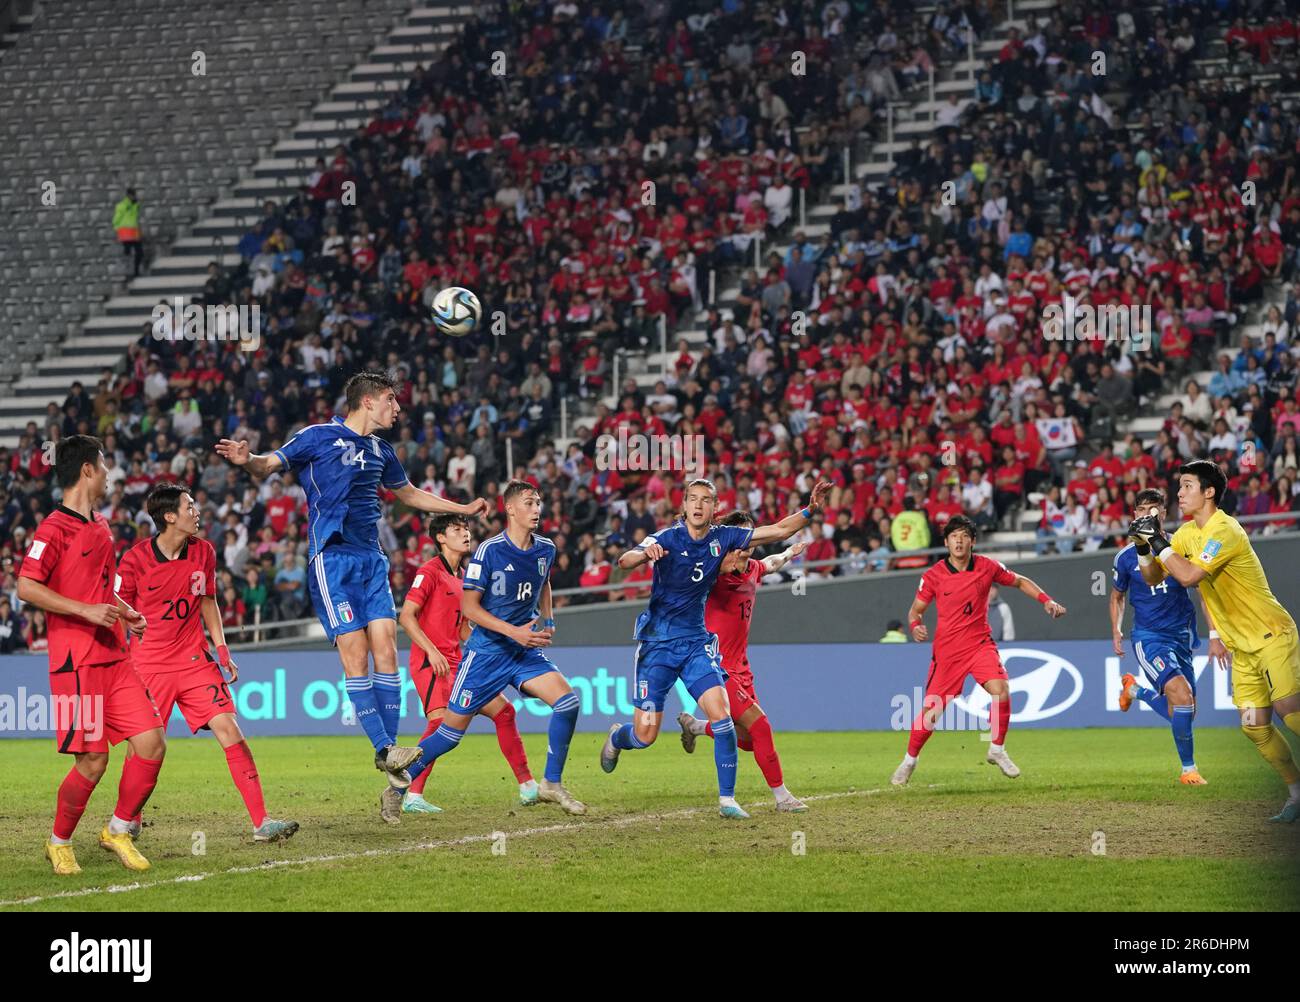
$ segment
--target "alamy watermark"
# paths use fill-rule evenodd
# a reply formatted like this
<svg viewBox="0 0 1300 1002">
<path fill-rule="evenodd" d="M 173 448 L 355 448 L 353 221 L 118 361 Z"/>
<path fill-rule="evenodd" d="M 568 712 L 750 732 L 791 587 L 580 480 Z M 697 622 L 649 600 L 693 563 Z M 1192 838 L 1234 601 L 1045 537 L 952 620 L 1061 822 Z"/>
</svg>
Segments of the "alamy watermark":
<svg viewBox="0 0 1300 1002">
<path fill-rule="evenodd" d="M 0 733 L 63 732 L 79 729 L 89 741 L 99 740 L 104 734 L 104 697 L 100 695 L 55 695 L 38 692 L 29 693 L 25 686 L 19 686 L 15 694 L 0 693 Z"/>
<path fill-rule="evenodd" d="M 1153 344 L 1153 325 L 1150 305 L 1124 305 L 1110 304 L 1096 306 L 1089 304 L 1081 305 L 1069 294 L 1063 296 L 1063 304 L 1052 303 L 1044 308 L 1043 337 L 1049 341 L 1132 341 L 1132 351 L 1148 350 Z"/>
<path fill-rule="evenodd" d="M 256 352 L 261 346 L 261 318 L 259 305 L 211 305 L 185 304 L 183 297 L 176 296 L 170 305 L 164 302 L 154 307 L 151 318 L 153 339 L 160 341 L 239 341 L 242 351 Z"/>
<path fill-rule="evenodd" d="M 603 434 L 596 441 L 595 466 L 601 470 L 638 471 L 703 470 L 705 456 L 705 437 L 701 435 L 646 435 L 639 433 L 629 433 L 626 428 L 619 428 L 617 435 Z"/>
</svg>

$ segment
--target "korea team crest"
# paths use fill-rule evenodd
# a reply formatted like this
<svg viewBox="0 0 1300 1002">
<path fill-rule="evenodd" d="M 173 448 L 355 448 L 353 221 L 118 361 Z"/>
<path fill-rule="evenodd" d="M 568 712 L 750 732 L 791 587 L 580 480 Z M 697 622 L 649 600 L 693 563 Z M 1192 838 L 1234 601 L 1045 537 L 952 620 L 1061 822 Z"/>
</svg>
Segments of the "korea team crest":
<svg viewBox="0 0 1300 1002">
<path fill-rule="evenodd" d="M 346 624 L 354 621 L 354 614 L 351 606 L 349 602 L 342 602 L 337 604 L 338 615 L 341 621 Z"/>
<path fill-rule="evenodd" d="M 1222 542 L 1216 539 L 1211 539 L 1206 542 L 1199 558 L 1203 562 L 1209 562 L 1218 554 L 1222 547 Z"/>
<path fill-rule="evenodd" d="M 710 542 L 709 551 L 712 557 L 716 558 L 721 555 L 721 548 L 719 543 L 716 539 Z"/>
</svg>

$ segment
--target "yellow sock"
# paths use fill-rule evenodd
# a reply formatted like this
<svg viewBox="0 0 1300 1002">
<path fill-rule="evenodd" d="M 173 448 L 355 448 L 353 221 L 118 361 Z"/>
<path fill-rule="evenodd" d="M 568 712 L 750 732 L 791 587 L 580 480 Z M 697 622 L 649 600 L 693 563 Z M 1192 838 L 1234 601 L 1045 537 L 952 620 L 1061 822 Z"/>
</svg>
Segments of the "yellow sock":
<svg viewBox="0 0 1300 1002">
<path fill-rule="evenodd" d="M 1262 756 L 1287 784 L 1300 781 L 1300 770 L 1294 762 L 1289 745 L 1284 737 L 1276 727 L 1270 724 L 1263 726 L 1243 726 L 1242 730 L 1256 746 Z"/>
</svg>

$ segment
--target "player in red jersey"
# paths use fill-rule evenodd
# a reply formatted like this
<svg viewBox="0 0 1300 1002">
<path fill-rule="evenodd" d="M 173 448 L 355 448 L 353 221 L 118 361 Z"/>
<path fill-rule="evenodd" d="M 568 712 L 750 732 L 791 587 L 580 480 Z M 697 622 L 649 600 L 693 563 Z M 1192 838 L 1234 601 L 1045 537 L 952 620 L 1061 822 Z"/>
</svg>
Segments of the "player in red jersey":
<svg viewBox="0 0 1300 1002">
<path fill-rule="evenodd" d="M 146 636 L 132 647 L 133 662 L 155 703 L 165 728 L 177 705 L 193 733 L 208 728 L 223 748 L 230 773 L 249 813 L 255 842 L 286 840 L 298 830 L 298 822 L 271 819 L 266 812 L 261 782 L 251 752 L 235 718 L 235 703 L 222 670 L 229 672 L 231 684 L 238 679 L 238 670 L 225 643 L 220 609 L 216 599 L 215 550 L 211 543 L 198 535 L 200 514 L 192 495 L 177 484 L 158 484 L 149 491 L 144 504 L 159 534 L 141 540 L 125 553 L 120 564 L 120 596 L 139 610 L 151 625 Z M 204 635 L 205 624 L 217 651 L 215 657 L 210 653 Z M 142 819 L 138 813 L 132 819 L 132 834 L 138 837 Z"/>
<path fill-rule="evenodd" d="M 950 556 L 929 568 L 923 575 L 909 613 L 909 627 L 914 640 L 922 644 L 929 636 L 921 618 L 932 601 L 936 603 L 938 619 L 923 706 L 913 722 L 906 755 L 890 780 L 894 786 L 907 785 L 920 752 L 949 703 L 961 693 L 967 676 L 972 675 L 991 697 L 990 712 L 991 742 L 986 761 L 997 766 L 1011 779 L 1021 772 L 1003 749 L 1011 715 L 1008 676 L 991 635 L 988 619 L 988 596 L 991 585 L 1013 586 L 1044 605 L 1046 613 L 1055 620 L 1067 611 L 1028 578 L 1008 570 L 1002 563 L 973 553 L 977 527 L 970 518 L 960 514 L 950 519 L 943 529 L 943 540 Z"/>
<path fill-rule="evenodd" d="M 763 576 L 779 570 L 805 550 L 807 543 L 799 543 L 761 561 L 752 559 L 753 547 L 732 551 L 724 557 L 719 574 L 706 602 L 705 627 L 718 637 L 730 713 L 736 727 L 737 747 L 752 753 L 774 795 L 778 811 L 797 812 L 807 811 L 807 806 L 784 787 L 781 763 L 775 748 L 770 721 L 757 701 L 753 675 L 747 655 L 747 646 L 756 589 Z M 693 753 L 698 735 L 714 736 L 711 723 L 683 711 L 678 717 L 684 751 Z M 736 510 L 723 518 L 720 524 L 753 528 L 756 524 L 752 514 Z"/>
<path fill-rule="evenodd" d="M 439 514 L 431 518 L 429 532 L 440 552 L 418 569 L 401 611 L 398 621 L 413 641 L 409 665 L 411 678 L 421 699 L 428 723 L 421 741 L 435 733 L 442 724 L 461 658 L 461 642 L 468 637 L 472 624 L 461 615 L 462 580 L 460 574 L 464 560 L 473 548 L 468 517 L 452 514 Z M 538 804 L 538 786 L 531 774 L 512 703 L 502 694 L 478 711 L 492 720 L 496 728 L 498 743 L 519 784 L 520 804 L 527 806 Z M 411 783 L 401 802 L 403 813 L 438 813 L 442 810 L 423 799 L 424 787 L 432 768 L 422 771 Z"/>
<path fill-rule="evenodd" d="M 99 439 L 75 434 L 56 443 L 54 476 L 63 492 L 62 503 L 40 523 L 19 570 L 18 599 L 46 612 L 53 716 L 59 753 L 73 754 L 75 764 L 59 787 L 52 835 L 44 850 L 57 875 L 81 873 L 70 842 L 89 798 L 107 768 L 110 745 L 128 741 L 132 754 L 124 766 L 113 816 L 100 832 L 99 845 L 115 853 L 126 868 L 141 872 L 151 865 L 139 852 L 130 833 L 130 819 L 140 812 L 156 785 L 166 749 L 163 723 L 129 656 L 123 626 L 136 637 L 144 635 L 146 619 L 117 596 L 113 536 L 105 519 L 94 510 L 103 500 L 108 472 Z"/>
</svg>

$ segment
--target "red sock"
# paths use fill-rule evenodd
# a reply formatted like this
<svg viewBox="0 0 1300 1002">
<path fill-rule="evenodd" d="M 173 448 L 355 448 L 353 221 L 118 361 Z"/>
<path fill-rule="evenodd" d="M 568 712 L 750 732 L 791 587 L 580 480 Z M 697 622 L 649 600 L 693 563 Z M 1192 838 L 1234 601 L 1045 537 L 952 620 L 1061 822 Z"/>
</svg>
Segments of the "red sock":
<svg viewBox="0 0 1300 1002">
<path fill-rule="evenodd" d="M 921 710 L 913 721 L 908 746 L 908 754 L 915 758 L 933 733 L 933 725 L 927 727 L 924 719 L 926 714 L 934 710 L 941 710 L 935 722 L 942 719 L 942 710 L 946 710 L 947 700 L 954 697 L 944 697 L 927 693 L 924 697 Z"/>
<path fill-rule="evenodd" d="M 1003 745 L 1010 721 L 1011 711 L 1009 698 L 992 700 L 990 707 L 990 723 L 992 731 L 991 738 L 993 744 Z"/>
<path fill-rule="evenodd" d="M 775 749 L 772 732 L 768 718 L 764 715 L 748 726 L 751 745 L 756 762 L 762 772 L 769 787 L 773 788 L 783 785 L 783 776 L 779 757 Z"/>
<path fill-rule="evenodd" d="M 124 763 L 119 788 L 119 794 L 114 816 L 120 819 L 129 820 L 138 816 L 151 795 L 156 785 L 163 760 L 149 760 L 137 755 L 131 755 Z"/>
<path fill-rule="evenodd" d="M 512 705 L 508 704 L 494 719 L 498 742 L 502 753 L 511 767 L 518 782 L 522 784 L 531 781 L 533 777 L 530 771 L 524 747 L 516 723 L 516 713 Z"/>
<path fill-rule="evenodd" d="M 711 722 L 707 722 L 705 727 L 704 734 L 711 737 L 714 737 L 714 735 Z"/>
<path fill-rule="evenodd" d="M 244 802 L 254 827 L 259 827 L 267 818 L 261 784 L 250 749 L 246 741 L 241 741 L 225 748 L 225 753 L 232 778 Z"/>
<path fill-rule="evenodd" d="M 431 762 L 411 783 L 408 789 L 411 793 L 422 794 L 434 763 Z M 433 735 L 442 724 L 442 717 L 435 720 L 428 721 L 424 732 L 420 738 L 420 742 Z"/>
<path fill-rule="evenodd" d="M 57 793 L 55 822 L 52 829 L 54 837 L 65 840 L 71 839 L 97 783 L 86 778 L 74 767 L 61 783 Z"/>
</svg>

